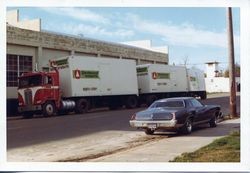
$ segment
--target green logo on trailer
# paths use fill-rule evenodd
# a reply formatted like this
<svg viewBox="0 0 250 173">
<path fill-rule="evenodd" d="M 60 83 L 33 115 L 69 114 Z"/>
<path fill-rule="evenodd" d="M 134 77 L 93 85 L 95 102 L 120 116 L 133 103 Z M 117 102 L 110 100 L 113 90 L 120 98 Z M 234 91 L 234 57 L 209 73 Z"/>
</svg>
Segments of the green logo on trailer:
<svg viewBox="0 0 250 173">
<path fill-rule="evenodd" d="M 161 73 L 153 72 L 152 74 L 152 78 L 155 79 L 170 79 L 170 73 Z"/>
<path fill-rule="evenodd" d="M 77 79 L 81 79 L 79 78 L 84 79 L 82 78 L 89 79 L 99 79 L 99 71 L 87 70 L 80 70 L 76 69 L 78 70 L 73 70 L 73 78 Z"/>
<path fill-rule="evenodd" d="M 190 81 L 196 81 L 196 78 L 194 77 L 190 77 Z"/>
</svg>

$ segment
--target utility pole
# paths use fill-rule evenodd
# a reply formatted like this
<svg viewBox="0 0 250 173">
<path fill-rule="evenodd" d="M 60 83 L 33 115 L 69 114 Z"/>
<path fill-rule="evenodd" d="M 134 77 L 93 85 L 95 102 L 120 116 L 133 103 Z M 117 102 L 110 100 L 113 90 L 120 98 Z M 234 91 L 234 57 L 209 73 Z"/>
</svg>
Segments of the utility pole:
<svg viewBox="0 0 250 173">
<path fill-rule="evenodd" d="M 235 71 L 234 54 L 234 46 L 233 33 L 232 16 L 232 11 L 231 7 L 228 7 L 227 10 L 227 23 L 228 41 L 228 46 L 229 70 L 229 77 L 230 95 L 230 115 L 231 117 L 235 117 L 237 116 L 236 107 L 236 95 L 235 78 Z"/>
</svg>

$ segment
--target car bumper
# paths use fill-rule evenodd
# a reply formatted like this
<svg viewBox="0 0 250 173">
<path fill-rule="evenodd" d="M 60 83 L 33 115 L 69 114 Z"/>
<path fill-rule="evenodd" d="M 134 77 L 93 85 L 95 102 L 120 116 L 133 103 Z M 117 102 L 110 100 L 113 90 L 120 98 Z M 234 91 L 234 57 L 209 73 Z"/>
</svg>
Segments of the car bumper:
<svg viewBox="0 0 250 173">
<path fill-rule="evenodd" d="M 184 124 L 177 124 L 177 120 L 160 121 L 142 121 L 134 120 L 130 120 L 130 126 L 133 127 L 142 128 L 157 129 L 161 128 L 162 129 L 176 129 L 182 126 Z"/>
<path fill-rule="evenodd" d="M 42 109 L 41 105 L 32 105 L 28 106 L 22 106 L 18 107 L 18 112 L 22 113 L 23 112 L 39 111 L 43 110 Z"/>
</svg>

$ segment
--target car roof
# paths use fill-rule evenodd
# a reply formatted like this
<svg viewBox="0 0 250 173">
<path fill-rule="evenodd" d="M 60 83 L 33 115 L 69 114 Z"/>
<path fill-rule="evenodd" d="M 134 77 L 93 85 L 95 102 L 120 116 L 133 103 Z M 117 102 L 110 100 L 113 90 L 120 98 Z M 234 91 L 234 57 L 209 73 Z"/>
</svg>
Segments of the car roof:
<svg viewBox="0 0 250 173">
<path fill-rule="evenodd" d="M 166 98 L 158 100 L 156 101 L 159 102 L 171 101 L 178 100 L 184 100 L 195 99 L 192 97 L 175 97 L 171 98 Z"/>
</svg>

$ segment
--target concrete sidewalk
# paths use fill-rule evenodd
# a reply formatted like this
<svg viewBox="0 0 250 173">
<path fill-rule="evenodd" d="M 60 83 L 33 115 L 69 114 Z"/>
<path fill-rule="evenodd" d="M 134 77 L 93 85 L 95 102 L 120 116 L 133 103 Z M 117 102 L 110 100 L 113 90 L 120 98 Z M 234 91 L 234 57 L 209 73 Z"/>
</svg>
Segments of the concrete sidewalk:
<svg viewBox="0 0 250 173">
<path fill-rule="evenodd" d="M 232 120 L 222 121 L 216 128 L 204 128 L 196 130 L 190 135 L 184 136 L 177 136 L 175 135 L 171 137 L 167 137 L 157 141 L 145 144 L 145 145 L 134 148 L 121 152 L 106 156 L 95 159 L 89 160 L 87 161 L 94 162 L 167 162 L 171 160 L 185 152 L 192 152 L 210 143 L 214 140 L 222 137 L 228 135 L 232 131 L 236 131 L 240 129 L 240 119 L 236 119 Z M 162 132 L 160 135 L 165 135 Z"/>
</svg>

